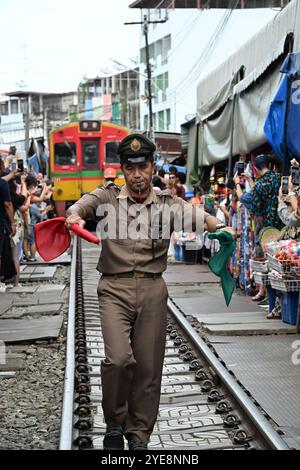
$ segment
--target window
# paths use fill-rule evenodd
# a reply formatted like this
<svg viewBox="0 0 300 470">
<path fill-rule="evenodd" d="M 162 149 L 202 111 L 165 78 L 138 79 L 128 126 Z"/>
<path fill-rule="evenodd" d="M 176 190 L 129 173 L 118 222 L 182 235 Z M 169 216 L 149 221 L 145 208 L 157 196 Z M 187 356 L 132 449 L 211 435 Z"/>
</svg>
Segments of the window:
<svg viewBox="0 0 300 470">
<path fill-rule="evenodd" d="M 155 55 L 156 57 L 160 55 L 162 55 L 162 46 L 163 42 L 161 38 L 160 40 L 156 41 L 155 46 Z"/>
<path fill-rule="evenodd" d="M 167 64 L 168 62 L 168 55 L 169 51 L 171 48 L 171 35 L 168 35 L 164 37 L 162 41 L 163 41 L 162 50 L 162 64 Z"/>
<path fill-rule="evenodd" d="M 98 140 L 96 141 L 84 141 L 82 145 L 83 165 L 84 167 L 93 165 L 97 165 L 98 161 L 99 149 L 98 144 Z"/>
<path fill-rule="evenodd" d="M 170 34 L 158 40 L 157 41 L 150 44 L 149 45 L 149 60 L 154 59 L 154 63 L 156 64 L 158 55 L 162 57 L 161 61 L 162 64 L 166 64 L 168 61 L 168 54 L 171 48 L 171 36 Z M 144 47 L 140 49 L 140 62 L 144 64 L 146 63 L 146 48 Z"/>
<path fill-rule="evenodd" d="M 144 64 L 146 63 L 146 52 L 145 47 L 141 49 L 140 52 L 140 62 Z"/>
<path fill-rule="evenodd" d="M 171 111 L 172 110 L 168 109 L 166 111 L 166 126 L 165 128 L 167 131 L 170 130 L 171 118 Z"/>
<path fill-rule="evenodd" d="M 66 140 L 66 142 L 54 144 L 54 152 L 55 164 L 58 165 L 75 165 L 76 163 L 76 144 L 73 142 L 67 142 Z"/>
<path fill-rule="evenodd" d="M 119 144 L 119 142 L 109 142 L 105 144 L 105 161 L 106 163 L 115 164 L 119 163 L 119 157 L 117 153 L 117 149 Z"/>
<path fill-rule="evenodd" d="M 158 114 L 158 129 L 159 131 L 163 131 L 165 130 L 164 123 L 164 111 L 159 111 Z"/>
<path fill-rule="evenodd" d="M 167 89 L 169 85 L 168 76 L 168 72 L 162 73 L 164 74 L 159 75 L 153 79 L 154 85 L 155 104 L 156 103 L 160 103 L 158 102 L 166 101 L 167 97 Z"/>
<path fill-rule="evenodd" d="M 1 115 L 8 115 L 8 102 L 4 102 L 2 103 L 1 104 Z"/>
<path fill-rule="evenodd" d="M 144 130 L 148 130 L 149 126 L 149 117 L 148 115 L 144 115 Z"/>
<path fill-rule="evenodd" d="M 157 117 L 156 113 L 153 113 L 153 127 L 156 131 L 157 125 L 156 123 Z"/>
<path fill-rule="evenodd" d="M 166 101 L 167 97 L 167 89 L 169 85 L 168 80 L 168 72 L 165 72 L 163 75 L 163 79 L 162 96 L 162 101 Z"/>
<path fill-rule="evenodd" d="M 18 112 L 18 100 L 11 100 L 11 114 L 17 114 Z"/>
</svg>

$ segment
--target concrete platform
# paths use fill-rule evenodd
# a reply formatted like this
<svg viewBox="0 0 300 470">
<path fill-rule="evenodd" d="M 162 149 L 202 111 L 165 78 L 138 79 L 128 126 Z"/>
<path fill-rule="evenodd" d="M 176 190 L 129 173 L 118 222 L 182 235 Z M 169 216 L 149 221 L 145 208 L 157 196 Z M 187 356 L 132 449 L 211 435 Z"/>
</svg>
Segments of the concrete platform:
<svg viewBox="0 0 300 470">
<path fill-rule="evenodd" d="M 37 340 L 39 339 L 54 338 L 58 337 L 63 321 L 63 315 L 57 315 L 46 318 L 27 320 L 0 320 L 0 340 L 6 343 Z"/>
<path fill-rule="evenodd" d="M 212 273 L 206 265 L 194 264 L 196 265 L 190 265 L 179 263 L 168 264 L 168 267 L 163 277 L 168 284 L 181 283 L 179 284 L 202 283 L 219 283 L 219 278 Z"/>
<path fill-rule="evenodd" d="M 59 304 L 54 304 L 44 305 L 40 304 L 36 305 L 31 305 L 26 307 L 22 306 L 8 311 L 1 315 L 0 324 L 1 328 L 1 319 L 20 319 L 23 317 L 45 316 L 58 315 L 60 311 L 63 304 L 61 303 Z M 0 334 L 1 336 L 1 331 Z"/>
<path fill-rule="evenodd" d="M 169 266 L 165 276 L 169 291 L 169 295 L 174 301 L 178 307 L 188 315 L 193 316 L 200 322 L 203 330 L 209 334 L 224 335 L 245 335 L 268 334 L 278 334 L 295 333 L 295 327 L 284 323 L 280 320 L 272 320 L 266 319 L 266 310 L 260 307 L 241 291 L 234 291 L 231 302 L 228 308 L 226 305 L 221 287 L 219 283 L 219 279 L 215 277 L 218 282 L 211 282 L 211 274 L 207 265 L 185 265 L 179 264 L 175 266 L 178 273 L 174 273 L 174 265 Z M 174 283 L 174 279 L 183 279 L 183 282 Z M 194 281 L 200 279 L 197 283 Z"/>
<path fill-rule="evenodd" d="M 234 373 L 237 378 L 272 419 L 277 427 L 284 433 L 284 439 L 291 448 L 300 449 L 300 335 L 295 334 L 295 327 L 286 324 L 279 320 L 265 320 L 266 311 L 260 307 L 248 297 L 238 291 L 234 293 L 230 307 L 226 307 L 221 288 L 217 283 L 200 282 L 201 278 L 210 279 L 209 267 L 205 266 L 177 265 L 176 279 L 183 279 L 181 283 L 174 283 L 175 276 L 173 272 L 174 266 L 168 267 L 166 278 L 170 296 L 186 315 L 194 316 L 201 324 L 204 333 L 213 345 L 216 351 L 225 362 L 228 369 Z"/>
<path fill-rule="evenodd" d="M 7 342 L 15 342 L 57 337 L 59 334 L 63 319 L 61 313 L 61 309 L 64 303 L 64 291 L 66 286 L 63 284 L 44 284 L 39 286 L 25 286 L 9 289 L 1 295 L 0 299 L 1 303 L 0 310 L 0 340 Z M 32 267 L 30 271 L 42 268 Z"/>
<path fill-rule="evenodd" d="M 300 352 L 300 334 L 291 336 L 260 336 L 256 337 L 214 336 L 209 337 L 216 351 L 225 362 L 227 366 L 250 392 L 255 399 L 275 422 L 280 430 L 284 432 L 289 446 L 300 449 L 300 366 L 299 362 Z"/>
<path fill-rule="evenodd" d="M 27 282 L 34 281 L 43 281 L 52 280 L 56 272 L 56 266 L 39 266 L 33 265 L 31 266 L 27 266 L 23 267 L 22 271 L 20 274 L 20 281 L 21 283 L 25 281 Z"/>
</svg>

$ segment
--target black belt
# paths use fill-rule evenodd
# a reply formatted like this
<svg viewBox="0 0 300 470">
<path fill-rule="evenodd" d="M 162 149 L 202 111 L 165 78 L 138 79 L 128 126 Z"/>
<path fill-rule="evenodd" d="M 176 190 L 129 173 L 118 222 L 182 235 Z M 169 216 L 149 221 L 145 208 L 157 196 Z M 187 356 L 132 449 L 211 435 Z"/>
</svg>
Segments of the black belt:
<svg viewBox="0 0 300 470">
<path fill-rule="evenodd" d="M 102 277 L 111 277 L 116 279 L 121 278 L 137 278 L 135 279 L 144 278 L 150 278 L 154 279 L 162 276 L 162 273 L 151 273 L 136 271 L 132 271 L 130 272 L 121 273 L 113 274 L 102 274 Z"/>
</svg>

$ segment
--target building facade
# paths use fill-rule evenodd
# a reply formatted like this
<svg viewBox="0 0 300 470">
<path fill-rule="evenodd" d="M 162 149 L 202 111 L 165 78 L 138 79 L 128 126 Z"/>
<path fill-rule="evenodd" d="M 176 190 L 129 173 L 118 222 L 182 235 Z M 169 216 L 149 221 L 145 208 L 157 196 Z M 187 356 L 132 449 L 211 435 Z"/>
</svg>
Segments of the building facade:
<svg viewBox="0 0 300 470">
<path fill-rule="evenodd" d="M 49 130 L 65 123 L 69 121 L 71 115 L 77 111 L 78 105 L 78 101 L 77 92 L 72 92 L 59 94 L 31 92 L 32 91 L 22 91 L 10 92 L 0 96 L 0 143 L 10 145 L 14 145 L 20 150 L 28 150 L 29 143 L 29 139 L 44 137 L 46 145 Z"/>
<path fill-rule="evenodd" d="M 151 86 L 152 92 L 153 123 L 155 131 L 165 131 L 178 132 L 182 123 L 187 122 L 196 115 L 196 88 L 200 78 L 208 73 L 232 53 L 267 22 L 279 12 L 270 8 L 260 9 L 259 14 L 253 9 L 247 9 L 241 10 L 241 3 L 236 2 L 236 10 L 228 8 L 233 2 L 207 2 L 187 1 L 159 2 L 155 0 L 141 0 L 133 3 L 131 8 L 141 8 L 141 23 L 146 16 L 148 21 L 166 21 L 162 23 L 148 25 L 149 56 L 152 74 Z M 140 87 L 141 99 L 140 108 L 141 128 L 145 131 L 149 130 L 149 109 L 147 77 L 145 39 L 143 36 L 140 51 Z M 281 6 L 281 1 L 260 2 L 260 6 Z M 204 10 L 200 7 L 213 8 Z M 237 33 L 232 35 L 232 29 Z M 249 1 L 244 5 L 250 5 Z"/>
<path fill-rule="evenodd" d="M 116 74 L 84 79 L 80 84 L 78 88 L 78 94 L 79 110 L 78 114 L 80 119 L 99 119 L 105 121 L 113 122 L 119 125 L 122 125 L 130 129 L 140 129 L 139 106 L 139 73 L 138 68 L 130 70 L 125 70 Z"/>
</svg>

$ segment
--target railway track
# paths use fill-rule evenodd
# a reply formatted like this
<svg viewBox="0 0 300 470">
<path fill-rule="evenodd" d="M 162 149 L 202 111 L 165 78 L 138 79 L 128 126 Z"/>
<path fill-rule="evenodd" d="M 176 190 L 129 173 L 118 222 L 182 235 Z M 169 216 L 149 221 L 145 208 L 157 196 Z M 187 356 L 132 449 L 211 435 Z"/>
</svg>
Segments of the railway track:
<svg viewBox="0 0 300 470">
<path fill-rule="evenodd" d="M 240 449 L 268 449 L 287 450 L 288 446 L 276 431 L 272 422 L 231 374 L 214 352 L 211 345 L 205 342 L 190 325 L 172 299 L 168 300 L 169 317 L 168 321 L 166 350 L 162 382 L 160 410 L 148 450 L 178 450 L 176 451 L 223 449 L 233 450 Z M 60 449 L 90 449 L 101 450 L 106 426 L 103 420 L 101 401 L 101 386 L 100 363 L 104 355 L 104 347 L 101 335 L 97 290 L 99 275 L 95 269 L 100 250 L 84 242 L 78 241 L 74 245 L 71 272 L 65 387 L 61 428 Z"/>
</svg>

